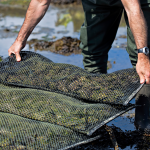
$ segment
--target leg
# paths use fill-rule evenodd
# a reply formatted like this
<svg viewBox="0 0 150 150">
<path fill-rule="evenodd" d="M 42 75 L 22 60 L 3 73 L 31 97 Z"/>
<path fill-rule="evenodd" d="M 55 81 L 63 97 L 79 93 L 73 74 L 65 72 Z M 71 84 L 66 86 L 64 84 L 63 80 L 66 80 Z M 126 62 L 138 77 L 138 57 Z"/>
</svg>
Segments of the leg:
<svg viewBox="0 0 150 150">
<path fill-rule="evenodd" d="M 83 62 L 85 70 L 95 73 L 98 72 L 103 73 L 107 73 L 107 68 L 108 52 L 115 38 L 122 14 L 123 8 L 121 7 L 114 7 L 116 8 L 109 6 L 103 6 L 90 2 L 87 0 L 82 0 L 83 7 L 85 14 L 85 21 L 81 29 L 80 34 L 81 32 L 81 38 L 80 36 L 81 41 L 80 48 L 82 49 L 82 53 L 84 57 Z"/>
</svg>

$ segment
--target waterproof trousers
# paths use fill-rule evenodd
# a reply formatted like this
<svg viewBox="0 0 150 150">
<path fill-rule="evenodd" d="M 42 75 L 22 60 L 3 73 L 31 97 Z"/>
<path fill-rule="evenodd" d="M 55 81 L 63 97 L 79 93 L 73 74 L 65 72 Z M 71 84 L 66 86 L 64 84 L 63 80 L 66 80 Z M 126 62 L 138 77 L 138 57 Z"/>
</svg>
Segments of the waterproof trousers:
<svg viewBox="0 0 150 150">
<path fill-rule="evenodd" d="M 84 23 L 81 28 L 80 35 L 81 42 L 80 47 L 82 49 L 82 53 L 84 57 L 83 60 L 84 67 L 87 71 L 95 73 L 99 72 L 100 73 L 107 73 L 107 67 L 108 53 L 115 38 L 117 30 L 119 26 L 123 11 L 124 11 L 123 4 L 122 6 L 121 0 L 82 0 L 83 7 L 85 14 L 85 19 Z M 127 26 L 127 51 L 129 55 L 133 67 L 135 67 L 137 62 L 137 55 L 135 41 L 129 26 L 128 19 L 126 13 L 124 13 L 125 19 Z M 141 5 L 148 27 L 150 28 L 150 0 L 141 0 Z M 150 29 L 148 31 L 148 47 L 150 47 Z M 137 23 L 139 23 L 138 21 L 137 19 Z"/>
</svg>

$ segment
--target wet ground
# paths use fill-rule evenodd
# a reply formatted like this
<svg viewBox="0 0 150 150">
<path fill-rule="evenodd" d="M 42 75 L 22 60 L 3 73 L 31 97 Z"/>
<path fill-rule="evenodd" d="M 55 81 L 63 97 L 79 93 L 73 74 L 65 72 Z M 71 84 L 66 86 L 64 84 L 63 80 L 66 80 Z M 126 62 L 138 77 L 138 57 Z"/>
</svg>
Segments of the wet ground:
<svg viewBox="0 0 150 150">
<path fill-rule="evenodd" d="M 59 63 L 63 63 L 72 64 L 83 68 L 83 63 L 82 61 L 83 57 L 79 48 L 74 48 L 78 50 L 75 52 L 73 51 L 68 54 L 61 53 L 57 53 L 53 51 L 49 48 L 37 47 L 35 49 L 35 45 L 30 43 L 33 38 L 37 40 L 35 44 L 40 44 L 44 42 L 58 43 L 61 38 L 66 37 L 70 37 L 74 40 L 76 37 L 75 45 L 78 45 L 78 41 L 80 36 L 80 27 L 84 20 L 84 14 L 82 8 L 82 6 L 78 5 L 70 5 L 66 6 L 50 6 L 44 18 L 43 19 L 34 30 L 28 40 L 29 41 L 24 50 L 31 51 L 35 51 L 50 59 L 54 62 Z M 0 55 L 4 58 L 8 56 L 8 50 L 16 38 L 19 31 L 24 20 L 26 10 L 26 6 L 20 7 L 6 7 L 0 6 Z M 116 38 L 109 53 L 108 69 L 108 73 L 110 73 L 122 69 L 131 68 L 132 66 L 129 59 L 128 55 L 125 49 L 127 40 L 126 37 L 126 27 L 123 19 L 117 33 Z M 109 126 L 116 126 L 113 129 L 116 134 L 116 127 L 120 128 L 124 134 L 128 132 L 133 133 L 135 135 L 139 135 L 134 133 L 136 129 L 134 124 L 135 110 L 131 110 L 131 111 L 123 115 L 108 123 Z M 84 148 L 87 149 L 113 149 L 111 144 L 111 146 L 106 145 L 105 147 L 101 147 L 101 142 L 107 143 L 105 140 L 103 141 L 100 140 L 94 143 L 87 144 Z M 120 143 L 119 149 L 123 149 L 125 150 L 132 149 L 132 150 L 136 149 L 140 149 L 138 141 L 130 143 L 123 145 L 122 147 Z M 133 134 L 128 134 L 128 136 L 134 138 Z M 135 103 L 135 100 L 133 98 L 132 103 Z M 78 149 L 83 149 L 83 147 L 78 147 Z M 41 43 L 38 43 L 40 39 Z M 70 46 L 69 48 L 66 50 L 70 50 Z M 111 139 L 109 142 L 111 143 Z M 128 138 L 127 136 L 124 137 Z"/>
<path fill-rule="evenodd" d="M 34 30 L 28 40 L 29 41 L 33 39 L 45 41 L 54 42 L 60 39 L 65 36 L 66 37 L 70 37 L 79 39 L 80 34 L 79 31 L 84 19 L 84 16 L 82 8 L 80 5 L 76 6 L 68 5 L 70 6 L 61 6 L 57 7 L 51 6 L 50 7 L 47 13 L 43 19 Z M 24 20 L 25 12 L 26 12 L 24 8 L 22 9 L 17 7 L 17 8 L 13 7 L 7 8 L 9 7 L 1 7 L 0 12 L 0 32 L 1 32 L 0 36 L 1 54 L 3 57 L 7 57 L 8 55 L 7 51 L 16 38 L 19 31 Z M 132 67 L 130 62 L 128 56 L 127 52 L 125 51 L 126 43 L 126 27 L 123 26 L 119 28 L 116 38 L 109 53 L 109 68 L 108 72 L 112 72 L 121 69 L 129 68 Z M 82 58 L 83 60 L 83 58 L 81 54 L 74 54 L 74 53 L 68 57 L 54 53 L 53 53 L 48 49 L 42 50 L 42 48 L 34 48 L 34 46 L 30 47 L 32 46 L 28 45 L 23 49 L 25 50 L 29 50 L 38 52 L 55 62 L 66 63 L 68 63 L 76 65 L 83 68 Z M 123 57 L 120 56 L 125 56 Z"/>
</svg>

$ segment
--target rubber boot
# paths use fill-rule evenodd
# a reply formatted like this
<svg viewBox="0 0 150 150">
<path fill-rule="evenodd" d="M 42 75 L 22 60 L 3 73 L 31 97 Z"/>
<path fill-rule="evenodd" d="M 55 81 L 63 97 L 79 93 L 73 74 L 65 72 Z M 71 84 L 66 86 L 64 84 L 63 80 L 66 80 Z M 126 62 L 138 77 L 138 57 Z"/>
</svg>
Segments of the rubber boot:
<svg viewBox="0 0 150 150">
<path fill-rule="evenodd" d="M 149 132 L 150 130 L 150 85 L 146 84 L 142 87 L 142 88 L 137 94 L 135 99 L 136 101 L 136 105 L 138 105 L 135 110 L 135 125 L 138 130 L 142 131 L 146 132 L 145 131 Z"/>
</svg>

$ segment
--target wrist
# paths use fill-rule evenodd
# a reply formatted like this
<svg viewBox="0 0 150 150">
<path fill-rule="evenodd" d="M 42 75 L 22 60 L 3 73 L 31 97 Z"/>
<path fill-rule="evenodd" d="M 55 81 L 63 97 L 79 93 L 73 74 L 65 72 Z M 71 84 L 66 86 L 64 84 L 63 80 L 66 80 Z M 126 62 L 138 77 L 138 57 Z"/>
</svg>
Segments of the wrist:
<svg viewBox="0 0 150 150">
<path fill-rule="evenodd" d="M 138 53 L 138 61 L 142 61 L 149 60 L 149 55 L 145 55 L 144 53 Z"/>
<path fill-rule="evenodd" d="M 20 49 L 20 50 L 24 48 L 26 44 L 26 42 L 25 41 L 21 41 L 17 39 L 16 39 L 13 45 L 17 48 L 15 49 Z"/>
<path fill-rule="evenodd" d="M 145 55 L 144 53 L 138 53 L 138 59 L 140 57 L 149 58 L 149 55 Z"/>
<path fill-rule="evenodd" d="M 144 48 L 136 49 L 137 53 L 138 53 L 138 57 L 144 57 L 144 55 L 149 57 L 149 48 L 148 47 L 143 47 Z M 141 56 L 140 54 L 142 54 Z M 144 54 L 144 55 L 143 54 Z"/>
<path fill-rule="evenodd" d="M 26 42 L 26 41 L 27 40 L 23 39 L 17 37 L 16 41 L 14 42 L 21 46 L 24 46 Z"/>
</svg>

